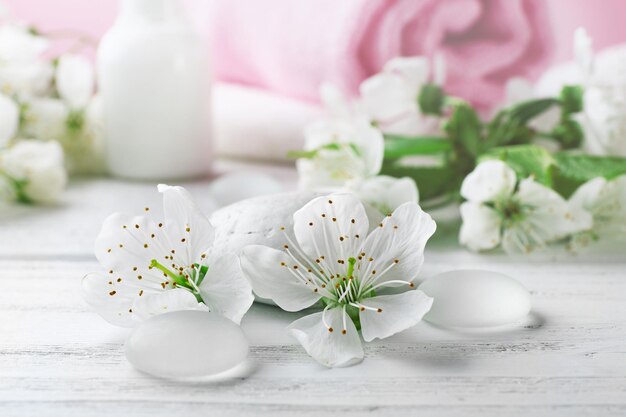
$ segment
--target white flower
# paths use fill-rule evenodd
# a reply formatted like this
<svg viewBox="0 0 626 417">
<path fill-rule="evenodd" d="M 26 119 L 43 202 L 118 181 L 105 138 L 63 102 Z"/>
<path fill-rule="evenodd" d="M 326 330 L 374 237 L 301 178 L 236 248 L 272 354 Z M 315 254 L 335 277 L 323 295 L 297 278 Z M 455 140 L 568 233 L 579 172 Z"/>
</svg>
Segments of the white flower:
<svg viewBox="0 0 626 417">
<path fill-rule="evenodd" d="M 119 326 L 131 326 L 147 317 L 168 311 L 187 309 L 207 309 L 218 313 L 238 323 L 252 304 L 253 298 L 250 285 L 242 273 L 238 259 L 235 255 L 225 255 L 215 259 L 209 253 L 214 241 L 214 230 L 208 219 L 198 209 L 189 194 L 184 188 L 158 185 L 164 199 L 164 221 L 158 221 L 146 216 L 129 216 L 117 213 L 107 218 L 95 243 L 96 257 L 107 272 L 88 274 L 83 281 L 83 292 L 88 303 L 106 320 Z"/>
<path fill-rule="evenodd" d="M 24 96 L 43 93 L 49 88 L 53 73 L 51 64 L 40 57 L 49 45 L 45 38 L 34 34 L 26 27 L 13 24 L 0 26 L 0 88 L 3 93 Z"/>
<path fill-rule="evenodd" d="M 584 232 L 575 236 L 571 245 L 576 248 L 587 245 L 592 240 L 601 239 L 611 241 L 626 240 L 626 175 L 610 180 L 600 177 L 591 180 L 580 186 L 570 198 L 570 204 L 578 210 L 585 210 L 592 214 L 593 220 L 593 228 L 588 232 Z"/>
<path fill-rule="evenodd" d="M 463 222 L 460 232 L 460 243 L 475 251 L 491 249 L 501 244 L 507 253 L 528 252 L 534 249 L 543 247 L 547 243 L 561 239 L 573 234 L 591 228 L 592 218 L 585 210 L 578 210 L 572 206 L 553 190 L 542 185 L 529 178 L 517 182 L 515 172 L 503 162 L 498 160 L 491 160 L 480 163 L 464 180 L 461 189 L 461 194 L 467 201 L 460 206 Z"/>
<path fill-rule="evenodd" d="M 412 136 L 436 133 L 439 129 L 439 121 L 437 117 L 423 115 L 418 104 L 418 99 L 421 89 L 430 79 L 430 61 L 424 57 L 416 57 L 408 58 L 400 57 L 391 60 L 385 65 L 383 71 L 367 79 L 361 84 L 360 89 L 362 107 L 371 120 L 385 133 Z M 443 69 L 435 69 L 435 82 L 441 84 L 443 80 Z"/>
<path fill-rule="evenodd" d="M 4 147 L 15 135 L 19 124 L 19 109 L 16 103 L 10 98 L 0 93 L 0 148 Z"/>
<path fill-rule="evenodd" d="M 90 62 L 84 56 L 67 54 L 60 57 L 56 71 L 55 77 L 57 90 L 60 96 L 68 105 L 73 110 L 86 108 L 92 97 L 94 89 L 95 77 L 93 68 Z"/>
<path fill-rule="evenodd" d="M 51 141 L 45 142 L 34 140 L 21 140 L 11 147 L 0 152 L 0 175 L 4 175 L 15 185 L 18 198 L 30 202 L 47 204 L 55 202 L 67 184 L 67 175 L 63 163 L 63 151 L 58 143 Z"/>
<path fill-rule="evenodd" d="M 383 214 L 389 214 L 405 202 L 410 202 L 419 203 L 419 197 L 418 189 L 414 180 L 408 177 L 398 178 L 383 175 L 367 178 L 369 179 L 351 181 L 347 186 L 347 189 L 355 194 L 361 200 L 375 208 Z"/>
<path fill-rule="evenodd" d="M 575 62 L 557 66 L 547 71 L 538 82 L 536 90 L 542 95 L 557 95 L 564 85 L 582 84 L 584 88 L 584 112 L 576 117 L 583 129 L 585 138 L 583 148 L 586 152 L 599 155 L 626 156 L 626 45 L 619 45 L 605 49 L 594 56 L 591 40 L 582 27 L 575 32 L 574 40 Z"/>
<path fill-rule="evenodd" d="M 67 119 L 69 115 L 69 110 L 65 103 L 61 100 L 53 98 L 41 97 L 43 98 L 34 98 L 24 102 L 23 121 L 21 127 L 20 136 L 28 138 L 51 140 L 62 140 L 67 134 Z"/>
<path fill-rule="evenodd" d="M 435 231 L 435 222 L 414 203 L 405 203 L 388 216 L 368 235 L 370 227 L 363 204 L 353 195 L 347 193 L 315 198 L 294 214 L 293 234 L 282 227 L 286 243 L 282 251 L 259 245 L 246 246 L 242 251 L 242 268 L 252 282 L 255 293 L 261 297 L 271 299 L 285 311 L 299 311 L 321 302 L 325 306 L 322 312 L 311 314 L 292 323 L 288 329 L 315 360 L 328 367 L 347 365 L 362 359 L 364 354 L 358 332 L 359 328 L 365 341 L 388 337 L 415 325 L 431 307 L 432 299 L 419 290 L 409 291 L 396 295 L 379 295 L 383 287 L 403 285 L 411 287 L 422 265 L 425 244 Z"/>
<path fill-rule="evenodd" d="M 333 120 L 318 122 L 308 127 L 306 131 L 305 151 L 312 152 L 311 158 L 298 158 L 297 165 L 301 189 L 327 191 L 331 190 L 342 189 L 348 181 L 375 176 L 381 169 L 384 153 L 384 140 L 380 131 L 372 126 L 365 120 L 361 119 L 352 121 Z"/>
</svg>

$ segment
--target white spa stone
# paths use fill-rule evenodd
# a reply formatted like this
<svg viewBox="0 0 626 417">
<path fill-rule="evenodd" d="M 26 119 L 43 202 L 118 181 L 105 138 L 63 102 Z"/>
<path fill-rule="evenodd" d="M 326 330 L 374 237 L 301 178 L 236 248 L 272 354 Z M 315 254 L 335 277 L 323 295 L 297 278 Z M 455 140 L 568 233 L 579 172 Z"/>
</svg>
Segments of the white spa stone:
<svg viewBox="0 0 626 417">
<path fill-rule="evenodd" d="M 241 328 L 231 321 L 213 313 L 198 311 L 176 311 L 155 316 L 141 323 L 134 328 L 125 345 L 125 356 L 132 366 L 139 370 L 155 376 L 169 378 L 189 378 L 213 375 L 231 369 L 245 360 L 248 353 L 248 343 Z"/>
<path fill-rule="evenodd" d="M 309 192 L 288 192 L 256 197 L 240 201 L 215 211 L 209 219 L 215 228 L 215 240 L 212 251 L 217 254 L 230 253 L 239 254 L 243 247 L 254 244 L 263 245 L 282 250 L 283 246 L 286 242 L 283 234 L 280 229 L 282 225 L 286 231 L 293 231 L 293 214 L 317 195 Z"/>
<path fill-rule="evenodd" d="M 427 280 L 420 285 L 419 289 L 435 299 L 431 309 L 423 319 L 435 324 L 447 327 L 464 328 L 477 328 L 497 326 L 515 323 L 522 319 L 529 313 L 531 305 L 529 292 L 517 281 L 504 274 L 490 271 L 478 270 L 457 270 L 439 274 Z"/>
</svg>

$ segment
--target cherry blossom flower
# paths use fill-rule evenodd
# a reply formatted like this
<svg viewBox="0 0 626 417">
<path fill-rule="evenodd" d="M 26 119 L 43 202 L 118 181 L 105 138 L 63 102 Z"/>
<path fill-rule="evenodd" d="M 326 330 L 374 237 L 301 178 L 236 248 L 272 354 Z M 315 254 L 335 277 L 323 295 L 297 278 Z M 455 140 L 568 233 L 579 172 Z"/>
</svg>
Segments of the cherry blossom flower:
<svg viewBox="0 0 626 417">
<path fill-rule="evenodd" d="M 461 205 L 460 211 L 463 221 L 460 232 L 460 243 L 475 251 L 492 249 L 501 244 L 504 250 L 509 253 L 521 252 L 526 253 L 538 248 L 544 247 L 547 243 L 562 239 L 572 234 L 589 229 L 592 223 L 591 215 L 584 210 L 578 209 L 570 204 L 553 190 L 529 178 L 518 181 L 515 172 L 503 162 L 498 160 L 491 160 L 480 163 L 464 180 L 461 189 L 461 194 L 467 201 Z"/>
<path fill-rule="evenodd" d="M 6 182 L 12 186 L 12 198 L 28 203 L 49 204 L 56 202 L 67 184 L 67 174 L 65 170 L 63 152 L 59 144 L 52 141 L 22 140 L 8 148 L 0 151 L 0 175 Z"/>
<path fill-rule="evenodd" d="M 238 258 L 234 255 L 211 256 L 210 252 L 214 238 L 214 230 L 208 219 L 198 209 L 185 188 L 160 185 L 159 189 L 164 199 L 164 221 L 158 221 L 149 216 L 129 216 L 117 213 L 107 218 L 95 243 L 95 253 L 105 272 L 88 274 L 84 279 L 82 287 L 86 301 L 106 320 L 119 326 L 131 326 L 148 317 L 168 311 L 191 309 L 201 309 L 216 312 L 238 324 L 253 302 L 251 287 L 241 271 Z"/>
<path fill-rule="evenodd" d="M 580 186 L 570 198 L 570 204 L 578 210 L 585 210 L 592 214 L 593 220 L 593 227 L 589 230 L 575 234 L 570 241 L 570 247 L 575 250 L 581 249 L 593 242 L 602 240 L 608 243 L 620 241 L 626 243 L 626 175 L 610 180 L 600 177 L 591 180 Z"/>
<path fill-rule="evenodd" d="M 360 361 L 364 355 L 358 331 L 366 342 L 385 338 L 415 325 L 431 307 L 432 299 L 417 289 L 394 295 L 380 295 L 381 290 L 386 287 L 399 286 L 414 287 L 413 281 L 421 269 L 425 244 L 435 231 L 435 222 L 414 203 L 404 203 L 369 232 L 370 226 L 363 204 L 352 194 L 336 194 L 315 198 L 295 213 L 293 231 L 281 227 L 285 240 L 284 250 L 278 250 L 260 245 L 247 246 L 241 251 L 242 269 L 252 282 L 255 293 L 261 297 L 271 299 L 285 311 L 299 311 L 315 305 L 323 306 L 322 311 L 301 318 L 289 325 L 289 331 L 315 360 L 328 367 L 348 365 Z"/>
</svg>

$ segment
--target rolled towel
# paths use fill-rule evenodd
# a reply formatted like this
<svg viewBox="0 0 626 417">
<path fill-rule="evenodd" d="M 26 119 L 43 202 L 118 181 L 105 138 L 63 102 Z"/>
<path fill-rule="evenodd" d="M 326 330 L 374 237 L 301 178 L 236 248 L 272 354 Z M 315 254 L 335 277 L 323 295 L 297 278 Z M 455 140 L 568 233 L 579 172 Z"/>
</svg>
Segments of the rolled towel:
<svg viewBox="0 0 626 417">
<path fill-rule="evenodd" d="M 233 84 L 217 83 L 213 91 L 213 110 L 215 145 L 217 154 L 223 156 L 248 159 L 280 161 L 285 159 L 289 150 L 301 150 L 303 144 L 305 126 L 323 115 L 323 110 L 318 106 L 257 89 Z"/>
<path fill-rule="evenodd" d="M 214 0 L 211 12 L 211 37 L 217 78 L 221 80 L 251 85 L 305 100 L 317 101 L 320 84 L 325 81 L 335 84 L 349 93 L 356 94 L 361 81 L 380 70 L 389 59 L 398 56 L 433 55 L 440 54 L 446 59 L 448 72 L 447 85 L 449 92 L 470 100 L 484 109 L 502 100 L 505 82 L 512 75 L 533 78 L 545 68 L 553 46 L 544 0 L 340 0 L 267 0 L 259 1 L 237 0 Z"/>
</svg>

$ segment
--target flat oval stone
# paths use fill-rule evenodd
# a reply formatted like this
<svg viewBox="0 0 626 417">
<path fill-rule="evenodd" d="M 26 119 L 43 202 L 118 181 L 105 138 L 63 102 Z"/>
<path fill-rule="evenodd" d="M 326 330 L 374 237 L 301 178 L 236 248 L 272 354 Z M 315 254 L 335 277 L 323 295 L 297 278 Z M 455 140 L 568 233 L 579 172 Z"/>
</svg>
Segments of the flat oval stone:
<svg viewBox="0 0 626 417">
<path fill-rule="evenodd" d="M 519 282 L 502 273 L 480 270 L 457 270 L 439 274 L 427 280 L 420 285 L 419 289 L 434 298 L 432 308 L 423 319 L 441 326 L 473 328 L 497 326 L 514 323 L 524 318 L 530 312 L 530 294 Z"/>
<path fill-rule="evenodd" d="M 166 313 L 155 316 L 141 323 L 133 329 L 125 344 L 125 356 L 132 366 L 139 370 L 155 376 L 169 378 L 188 378 L 212 375 L 231 369 L 245 360 L 248 353 L 248 343 L 241 328 L 230 320 L 213 313 L 189 310 Z"/>
</svg>

